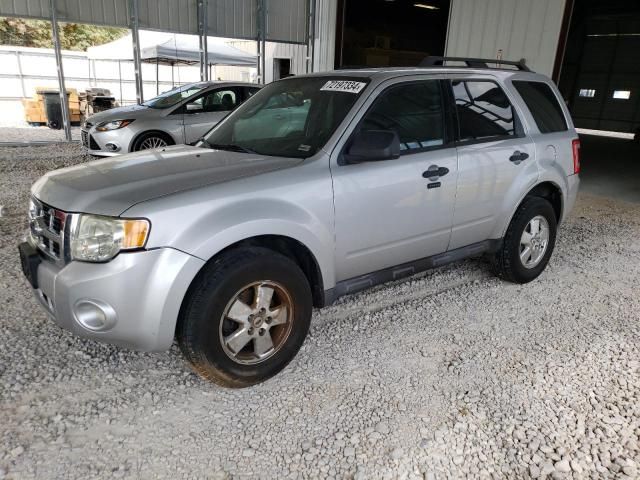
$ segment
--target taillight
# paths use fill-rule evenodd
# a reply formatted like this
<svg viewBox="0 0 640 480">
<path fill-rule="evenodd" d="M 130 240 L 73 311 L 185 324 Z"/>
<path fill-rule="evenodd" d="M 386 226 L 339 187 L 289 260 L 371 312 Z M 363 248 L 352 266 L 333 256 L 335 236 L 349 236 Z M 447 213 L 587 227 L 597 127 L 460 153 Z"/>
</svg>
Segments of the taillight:
<svg viewBox="0 0 640 480">
<path fill-rule="evenodd" d="M 580 171 L 580 140 L 575 138 L 572 142 L 573 162 L 574 170 L 574 174 L 578 174 Z"/>
</svg>

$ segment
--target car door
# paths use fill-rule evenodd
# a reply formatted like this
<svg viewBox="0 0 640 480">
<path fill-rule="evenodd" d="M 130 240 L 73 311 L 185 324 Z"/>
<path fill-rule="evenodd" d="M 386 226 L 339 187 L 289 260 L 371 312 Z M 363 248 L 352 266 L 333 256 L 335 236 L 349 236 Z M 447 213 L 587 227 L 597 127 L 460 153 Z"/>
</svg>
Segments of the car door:
<svg viewBox="0 0 640 480">
<path fill-rule="evenodd" d="M 456 190 L 457 163 L 455 145 L 450 142 L 445 120 L 444 83 L 439 80 L 426 80 L 398 81 L 382 90 L 360 120 L 353 133 L 364 130 L 392 130 L 398 134 L 401 144 L 401 156 L 396 159 L 350 164 L 332 163 L 335 212 L 336 271 L 338 281 L 347 279 L 444 252 L 449 241 Z M 348 149 L 348 140 L 343 149 Z"/>
<path fill-rule="evenodd" d="M 496 231 L 504 222 L 505 216 L 510 216 L 519 199 L 520 192 L 528 186 L 534 185 L 538 175 L 534 149 L 531 140 L 524 132 L 516 111 L 508 96 L 495 80 L 483 78 L 452 79 L 451 85 L 459 127 L 458 158 L 458 177 L 457 194 L 450 245 L 448 249 L 454 249 L 496 237 Z"/>
<path fill-rule="evenodd" d="M 208 91 L 189 101 L 181 107 L 181 112 L 184 116 L 185 143 L 191 143 L 196 141 L 200 138 L 239 104 L 242 102 L 242 92 L 240 88 L 236 87 L 225 87 Z"/>
</svg>

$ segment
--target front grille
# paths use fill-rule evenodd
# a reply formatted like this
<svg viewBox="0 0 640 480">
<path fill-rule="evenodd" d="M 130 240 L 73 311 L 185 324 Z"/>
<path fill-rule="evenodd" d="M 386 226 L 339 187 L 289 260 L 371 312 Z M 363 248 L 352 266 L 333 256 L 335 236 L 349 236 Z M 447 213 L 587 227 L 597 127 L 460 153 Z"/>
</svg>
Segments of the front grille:
<svg viewBox="0 0 640 480">
<path fill-rule="evenodd" d="M 88 132 L 84 130 L 81 130 L 81 140 L 84 147 L 88 148 L 88 144 L 89 144 L 88 140 L 88 136 L 89 136 Z"/>
<path fill-rule="evenodd" d="M 45 204 L 32 197 L 32 203 L 29 212 L 29 223 L 31 236 L 39 250 L 57 263 L 61 264 L 65 264 L 65 236 L 71 215 L 61 210 L 56 209 Z"/>
<path fill-rule="evenodd" d="M 100 150 L 100 148 L 96 141 L 94 139 L 92 135 L 89 135 L 89 145 L 91 150 Z"/>
</svg>

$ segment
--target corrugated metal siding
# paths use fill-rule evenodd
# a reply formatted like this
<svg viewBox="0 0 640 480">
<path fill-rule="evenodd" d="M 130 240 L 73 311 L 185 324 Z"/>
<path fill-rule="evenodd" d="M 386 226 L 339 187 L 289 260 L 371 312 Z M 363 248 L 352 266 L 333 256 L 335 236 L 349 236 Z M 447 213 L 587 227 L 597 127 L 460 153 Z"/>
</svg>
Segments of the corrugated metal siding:
<svg viewBox="0 0 640 480">
<path fill-rule="evenodd" d="M 0 14 L 7 16 L 43 18 L 49 18 L 49 0 L 0 0 Z"/>
<path fill-rule="evenodd" d="M 446 54 L 452 56 L 496 58 L 500 49 L 504 59 L 513 60 L 524 58 L 533 70 L 551 76 L 553 69 L 566 0 L 452 0 Z"/>
<path fill-rule="evenodd" d="M 316 7 L 316 25 L 315 42 L 314 71 L 325 71 L 334 69 L 336 28 L 337 16 L 337 0 L 317 0 Z"/>
<path fill-rule="evenodd" d="M 207 12 L 209 35 L 229 38 L 252 39 L 257 38 L 257 8 L 258 0 L 208 0 Z M 138 0 L 139 24 L 141 28 L 178 33 L 198 34 L 197 0 Z M 305 44 L 307 40 L 308 20 L 308 0 L 267 0 L 267 39 L 272 41 L 300 43 Z M 60 20 L 75 22 L 115 26 L 128 26 L 127 0 L 57 0 L 57 12 Z M 0 15 L 49 19 L 49 0 L 0 0 Z"/>
<path fill-rule="evenodd" d="M 138 0 L 139 24 L 140 28 L 178 33 L 194 34 L 198 34 L 198 25 L 197 4 L 197 0 Z"/>
<path fill-rule="evenodd" d="M 257 4 L 256 0 L 209 0 L 207 11 L 209 36 L 246 39 L 255 39 L 257 36 Z"/>
<path fill-rule="evenodd" d="M 124 27 L 128 27 L 128 13 L 127 0 L 56 0 L 56 8 L 59 20 L 100 25 L 119 26 Z"/>
<path fill-rule="evenodd" d="M 308 0 L 266 0 L 267 12 L 267 18 L 266 39 L 272 41 L 277 41 L 307 43 L 307 27 L 309 23 Z"/>
</svg>

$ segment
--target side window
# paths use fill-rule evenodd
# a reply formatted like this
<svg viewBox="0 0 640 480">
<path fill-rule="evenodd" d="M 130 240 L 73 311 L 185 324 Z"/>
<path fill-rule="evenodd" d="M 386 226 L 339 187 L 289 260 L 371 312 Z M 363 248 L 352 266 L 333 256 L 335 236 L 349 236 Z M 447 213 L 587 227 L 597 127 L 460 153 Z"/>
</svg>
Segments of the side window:
<svg viewBox="0 0 640 480">
<path fill-rule="evenodd" d="M 217 112 L 221 112 L 233 110 L 240 102 L 240 97 L 235 89 L 222 89 L 208 92 L 196 99 L 186 105 L 186 113 Z"/>
<path fill-rule="evenodd" d="M 392 130 L 398 134 L 401 144 L 401 153 L 407 153 L 444 144 L 444 125 L 443 100 L 440 80 L 429 80 L 391 87 L 388 91 L 383 92 L 366 114 L 360 125 L 360 130 Z"/>
<path fill-rule="evenodd" d="M 542 82 L 524 81 L 513 81 L 513 85 L 524 101 L 532 115 L 538 128 L 541 133 L 548 133 L 564 131 L 568 129 L 565 117 L 556 97 L 549 85 Z"/>
<path fill-rule="evenodd" d="M 496 83 L 489 81 L 463 81 L 453 80 L 452 84 L 457 113 L 461 140 L 479 140 L 512 136 L 516 136 L 514 110 L 503 90 Z"/>
</svg>

